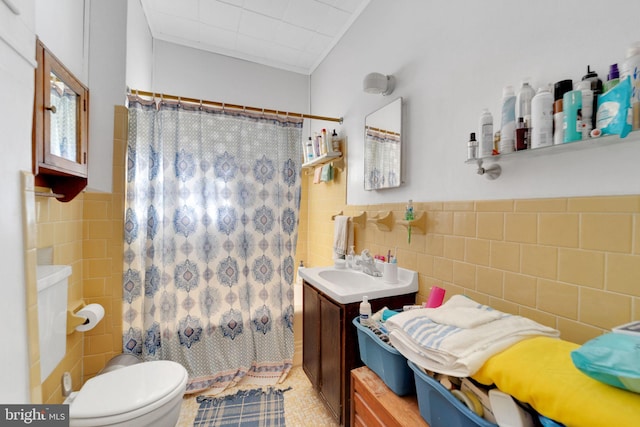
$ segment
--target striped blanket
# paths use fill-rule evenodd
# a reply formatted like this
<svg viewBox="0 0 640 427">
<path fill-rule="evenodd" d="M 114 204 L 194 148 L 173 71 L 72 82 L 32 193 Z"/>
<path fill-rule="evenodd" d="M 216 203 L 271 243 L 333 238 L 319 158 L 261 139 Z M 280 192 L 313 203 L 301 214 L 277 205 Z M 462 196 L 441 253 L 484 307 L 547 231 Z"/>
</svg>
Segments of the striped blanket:
<svg viewBox="0 0 640 427">
<path fill-rule="evenodd" d="M 538 336 L 559 337 L 558 331 L 521 316 L 506 314 L 476 302 L 462 295 L 454 295 L 444 304 L 438 308 L 410 310 L 391 317 L 386 323 L 389 333 L 390 340 L 396 349 L 408 359 L 421 367 L 436 372 L 461 377 L 471 376 L 482 366 L 487 359 L 517 342 L 529 337 Z"/>
</svg>

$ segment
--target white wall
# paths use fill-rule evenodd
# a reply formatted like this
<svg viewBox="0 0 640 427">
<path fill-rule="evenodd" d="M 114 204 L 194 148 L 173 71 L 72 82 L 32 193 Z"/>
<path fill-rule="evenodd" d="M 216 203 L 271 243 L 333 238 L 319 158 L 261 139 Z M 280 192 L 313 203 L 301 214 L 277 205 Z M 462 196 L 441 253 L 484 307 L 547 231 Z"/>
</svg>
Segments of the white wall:
<svg viewBox="0 0 640 427">
<path fill-rule="evenodd" d="M 128 87 L 132 89 L 151 91 L 152 85 L 153 51 L 153 42 L 143 9 L 139 0 L 129 0 L 127 3 L 127 19 L 126 64 L 126 82 Z"/>
<path fill-rule="evenodd" d="M 34 0 L 16 2 L 20 8 L 20 14 L 16 16 L 0 2 L 0 80 L 3 84 L 0 106 L 0 121 L 2 154 L 0 158 L 0 180 L 3 186 L 2 197 L 3 207 L 0 211 L 0 269 L 2 276 L 0 287 L 0 323 L 3 327 L 0 336 L 3 344 L 0 353 L 0 377 L 2 381 L 0 388 L 0 402 L 4 404 L 29 402 L 28 332 L 26 326 L 26 288 L 24 254 L 25 248 L 23 233 L 20 171 L 31 171 L 31 136 L 34 83 L 35 49 L 34 20 Z"/>
<path fill-rule="evenodd" d="M 154 48 L 153 91 L 175 95 L 256 107 L 303 113 L 308 111 L 308 76 L 303 75 L 200 50 L 181 46 L 171 43 L 155 40 Z"/>
<path fill-rule="evenodd" d="M 640 1 L 619 0 L 607 5 L 595 0 L 489 0 L 474 2 L 464 0 L 391 2 L 372 0 L 351 29 L 311 76 L 312 113 L 346 117 L 341 132 L 349 138 L 348 203 L 363 204 L 384 202 L 490 199 L 584 195 L 640 194 L 639 143 L 626 143 L 569 153 L 535 157 L 517 157 L 501 161 L 504 175 L 494 182 L 477 175 L 475 165 L 465 164 L 468 134 L 475 131 L 483 107 L 490 108 L 498 125 L 497 113 L 503 85 L 510 84 L 519 87 L 522 77 L 531 77 L 535 87 L 568 78 L 579 81 L 589 65 L 604 79 L 610 64 L 623 61 L 628 45 L 640 37 L 637 22 L 640 11 Z M 405 99 L 406 184 L 399 188 L 367 192 L 363 191 L 363 128 L 364 116 L 399 96 Z M 396 89 L 389 97 L 362 92 L 362 77 L 373 71 L 396 76 Z"/>
<path fill-rule="evenodd" d="M 126 94 L 126 53 L 127 31 L 127 0 L 89 0 L 91 5 L 89 29 L 90 35 L 89 65 L 90 112 L 89 127 L 89 173 L 88 186 L 89 190 L 112 192 L 113 141 L 114 105 L 124 105 Z"/>
<path fill-rule="evenodd" d="M 88 86 L 89 82 L 88 67 L 88 53 L 89 41 L 88 34 L 85 30 L 85 0 L 36 0 L 36 9 L 35 24 L 36 34 L 49 50 L 84 84 Z"/>
</svg>

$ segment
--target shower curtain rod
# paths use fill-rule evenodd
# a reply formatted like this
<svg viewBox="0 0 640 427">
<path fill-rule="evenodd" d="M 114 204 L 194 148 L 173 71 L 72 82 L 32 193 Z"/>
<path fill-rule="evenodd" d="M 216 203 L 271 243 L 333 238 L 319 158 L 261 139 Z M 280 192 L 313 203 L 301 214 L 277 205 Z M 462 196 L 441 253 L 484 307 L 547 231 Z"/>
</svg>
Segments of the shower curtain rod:
<svg viewBox="0 0 640 427">
<path fill-rule="evenodd" d="M 227 108 L 274 114 L 279 115 L 285 115 L 310 119 L 343 123 L 343 117 L 338 118 L 290 112 L 238 105 L 192 98 L 138 90 L 129 90 L 129 94 L 134 95 L 172 100 L 182 102 L 207 105 L 217 107 L 224 109 Z"/>
</svg>

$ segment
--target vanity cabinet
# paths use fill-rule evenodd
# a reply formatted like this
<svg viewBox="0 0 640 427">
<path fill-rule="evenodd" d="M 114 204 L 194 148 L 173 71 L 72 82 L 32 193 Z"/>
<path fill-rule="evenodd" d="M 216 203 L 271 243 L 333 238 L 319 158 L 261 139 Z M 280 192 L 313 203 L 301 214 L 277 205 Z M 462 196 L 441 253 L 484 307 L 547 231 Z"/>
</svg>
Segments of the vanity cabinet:
<svg viewBox="0 0 640 427">
<path fill-rule="evenodd" d="M 51 188 L 61 201 L 70 201 L 86 187 L 88 175 L 88 142 L 89 90 L 37 39 L 36 44 L 36 60 L 33 126 L 33 169 L 36 185 Z"/>
<path fill-rule="evenodd" d="M 344 304 L 339 303 L 306 281 L 303 281 L 303 369 L 314 387 L 337 422 L 345 426 L 350 426 L 351 390 L 350 371 L 362 365 L 359 354 L 357 332 L 352 320 L 359 315 L 359 302 Z M 370 300 L 373 312 L 385 307 L 396 308 L 415 303 L 415 293 Z"/>
</svg>

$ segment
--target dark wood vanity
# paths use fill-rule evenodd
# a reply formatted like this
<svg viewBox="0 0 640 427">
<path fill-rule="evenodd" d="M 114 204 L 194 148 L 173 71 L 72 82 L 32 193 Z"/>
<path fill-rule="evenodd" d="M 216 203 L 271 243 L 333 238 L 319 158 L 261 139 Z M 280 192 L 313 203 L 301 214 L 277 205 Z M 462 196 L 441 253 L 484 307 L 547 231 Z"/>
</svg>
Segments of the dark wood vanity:
<svg viewBox="0 0 640 427">
<path fill-rule="evenodd" d="M 360 359 L 356 326 L 352 325 L 352 320 L 359 315 L 359 302 L 343 304 L 337 302 L 328 295 L 319 290 L 305 280 L 303 286 L 303 369 L 325 404 L 338 423 L 345 426 L 350 426 L 351 392 L 350 374 L 352 369 L 363 365 Z M 407 294 L 370 300 L 373 313 L 385 306 L 392 309 L 415 303 L 415 292 Z"/>
</svg>

